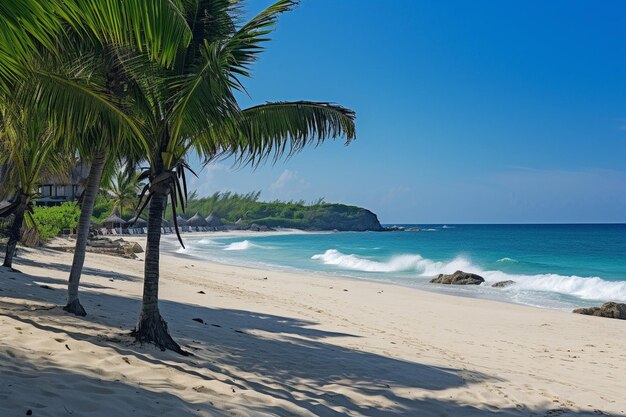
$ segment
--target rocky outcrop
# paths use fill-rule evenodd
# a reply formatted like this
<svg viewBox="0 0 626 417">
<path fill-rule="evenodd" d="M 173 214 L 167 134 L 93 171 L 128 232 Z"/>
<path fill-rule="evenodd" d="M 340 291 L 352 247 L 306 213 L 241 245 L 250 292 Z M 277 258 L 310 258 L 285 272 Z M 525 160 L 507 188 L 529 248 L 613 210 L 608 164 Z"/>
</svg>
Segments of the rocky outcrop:
<svg viewBox="0 0 626 417">
<path fill-rule="evenodd" d="M 455 273 L 447 275 L 441 274 L 437 277 L 432 279 L 430 282 L 432 283 L 452 285 L 479 285 L 484 282 L 484 278 L 476 274 L 460 271 L 456 271 Z"/>
<path fill-rule="evenodd" d="M 142 246 L 135 242 L 130 242 L 120 239 L 113 240 L 105 237 L 97 237 L 99 238 L 89 240 L 86 247 L 87 252 L 111 255 L 131 259 L 135 259 L 137 258 L 136 254 L 144 252 Z M 74 246 L 48 246 L 49 249 L 57 250 L 67 252 L 74 252 Z"/>
<path fill-rule="evenodd" d="M 508 287 L 515 284 L 517 282 L 510 280 L 506 280 L 504 281 L 500 281 L 493 284 L 492 283 L 492 287 L 497 288 L 503 288 Z"/>
<path fill-rule="evenodd" d="M 256 223 L 252 223 L 247 229 L 247 230 L 259 232 L 265 232 L 272 231 L 275 229 L 272 229 L 265 225 L 257 225 Z"/>
<path fill-rule="evenodd" d="M 626 304 L 622 303 L 608 302 L 599 307 L 581 308 L 573 310 L 573 313 L 587 315 L 610 318 L 626 320 Z"/>
</svg>

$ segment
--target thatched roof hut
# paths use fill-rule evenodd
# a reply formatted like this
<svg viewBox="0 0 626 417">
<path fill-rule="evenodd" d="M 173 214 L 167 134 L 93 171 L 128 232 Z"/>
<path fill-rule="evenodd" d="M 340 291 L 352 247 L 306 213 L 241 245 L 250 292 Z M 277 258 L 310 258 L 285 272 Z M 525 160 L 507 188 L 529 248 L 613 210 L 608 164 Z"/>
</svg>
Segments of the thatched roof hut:
<svg viewBox="0 0 626 417">
<path fill-rule="evenodd" d="M 223 224 L 219 218 L 212 213 L 208 216 L 207 216 L 205 220 L 206 220 L 208 226 L 214 227 L 218 227 L 223 225 Z"/>
<path fill-rule="evenodd" d="M 137 216 L 133 217 L 134 218 L 129 219 L 127 223 L 132 227 L 145 227 L 147 224 L 146 220 L 143 219 Z"/>
<path fill-rule="evenodd" d="M 197 213 L 187 221 L 187 225 L 190 226 L 196 227 L 200 226 L 201 227 L 206 226 L 208 225 L 206 220 L 198 213 Z"/>
<path fill-rule="evenodd" d="M 114 209 L 112 213 L 106 218 L 103 220 L 102 224 L 106 226 L 115 227 L 120 227 L 128 222 L 119 216 L 121 215 L 120 214 L 118 209 Z"/>
<path fill-rule="evenodd" d="M 176 218 L 176 219 L 178 226 L 186 226 L 188 221 L 188 220 L 184 218 L 180 215 L 179 214 Z"/>
</svg>

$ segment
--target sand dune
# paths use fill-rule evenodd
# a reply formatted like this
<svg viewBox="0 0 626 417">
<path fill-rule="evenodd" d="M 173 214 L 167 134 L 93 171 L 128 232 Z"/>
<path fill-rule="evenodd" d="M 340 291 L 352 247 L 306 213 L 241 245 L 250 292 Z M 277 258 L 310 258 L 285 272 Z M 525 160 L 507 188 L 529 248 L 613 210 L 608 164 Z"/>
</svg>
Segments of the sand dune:
<svg viewBox="0 0 626 417">
<path fill-rule="evenodd" d="M 626 322 L 589 317 L 508 304 L 428 293 L 389 285 L 336 278 L 222 266 L 164 254 L 162 260 L 161 308 L 174 337 L 194 356 L 184 357 L 136 343 L 127 335 L 138 315 L 143 262 L 92 254 L 88 256 L 81 299 L 89 314 L 86 318 L 71 317 L 55 306 L 63 304 L 71 254 L 43 250 L 22 250 L 16 263 L 21 275 L 0 268 L 0 416 L 23 416 L 30 409 L 33 416 L 491 416 L 581 416 L 626 414 Z"/>
</svg>

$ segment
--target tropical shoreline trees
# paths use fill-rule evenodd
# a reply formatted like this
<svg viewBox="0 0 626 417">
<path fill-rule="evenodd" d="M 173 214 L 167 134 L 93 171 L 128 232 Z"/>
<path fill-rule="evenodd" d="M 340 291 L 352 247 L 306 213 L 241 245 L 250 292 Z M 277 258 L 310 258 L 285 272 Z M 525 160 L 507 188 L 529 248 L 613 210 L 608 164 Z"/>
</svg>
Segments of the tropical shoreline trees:
<svg viewBox="0 0 626 417">
<path fill-rule="evenodd" d="M 58 138 L 58 133 L 53 124 L 38 107 L 24 107 L 7 95 L 1 95 L 0 100 L 0 176 L 2 180 L 0 184 L 0 195 L 11 196 L 13 201 L 0 211 L 0 215 L 13 214 L 13 220 L 9 230 L 9 238 L 4 259 L 3 266 L 12 269 L 17 244 L 21 238 L 21 232 L 25 217 L 32 215 L 32 201 L 36 194 L 38 182 L 45 171 L 49 173 L 61 171 L 70 165 L 56 149 Z M 34 224 L 32 217 L 29 223 Z"/>
<path fill-rule="evenodd" d="M 51 41 L 41 42 L 32 34 L 39 23 L 38 18 L 26 19 L 27 25 L 20 28 L 0 23 L 0 32 L 33 40 L 14 51 L 15 60 L 0 66 L 0 85 L 5 87 L 21 76 L 39 79 L 39 88 L 32 96 L 32 106 L 43 102 L 60 129 L 76 128 L 77 144 L 68 144 L 66 149 L 89 156 L 91 163 L 90 177 L 83 199 L 76 249 L 68 286 L 67 311 L 81 315 L 86 314 L 78 299 L 78 289 L 91 213 L 106 161 L 125 158 L 131 161 L 145 161 L 147 166 L 139 178 L 148 182 L 142 191 L 140 213 L 148 206 L 148 226 L 141 311 L 133 334 L 138 341 L 152 343 L 163 349 L 185 353 L 170 335 L 158 305 L 161 226 L 166 206 L 169 202 L 175 220 L 177 209 L 184 208 L 187 197 L 186 176 L 192 170 L 185 159 L 194 152 L 206 163 L 230 155 L 240 164 L 255 166 L 265 161 L 293 155 L 307 146 L 342 137 L 348 142 L 355 138 L 354 111 L 332 103 L 305 101 L 267 103 L 241 110 L 234 92 L 246 92 L 243 80 L 250 77 L 250 68 L 261 52 L 280 15 L 293 9 L 299 2 L 292 0 L 279 0 L 246 23 L 241 22 L 241 1 L 231 0 L 126 0 L 121 2 L 94 3 L 82 10 L 74 0 L 51 0 L 51 13 L 39 10 L 34 0 L 18 0 L 28 13 L 42 13 Z M 75 32 L 79 45 L 66 44 L 57 25 Z M 12 53 L 10 45 L 0 39 L 0 57 Z M 90 48 L 104 52 L 104 64 L 88 66 L 98 62 Z M 19 12 L 19 8 L 6 10 L 0 7 L 0 18 Z M 32 49 L 36 58 L 26 58 Z"/>
</svg>

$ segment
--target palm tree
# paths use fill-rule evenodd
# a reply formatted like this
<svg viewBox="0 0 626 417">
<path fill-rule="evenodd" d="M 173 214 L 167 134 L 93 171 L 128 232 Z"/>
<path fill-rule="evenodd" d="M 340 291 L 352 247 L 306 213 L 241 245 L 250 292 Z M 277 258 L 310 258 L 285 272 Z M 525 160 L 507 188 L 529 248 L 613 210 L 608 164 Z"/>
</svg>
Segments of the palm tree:
<svg viewBox="0 0 626 417">
<path fill-rule="evenodd" d="M 185 160 L 188 153 L 195 151 L 207 161 L 219 156 L 234 155 L 240 163 L 257 164 L 271 156 L 291 155 L 310 143 L 317 144 L 328 138 L 347 137 L 348 142 L 355 137 L 354 112 L 337 105 L 304 101 L 271 103 L 240 110 L 233 91 L 244 89 L 238 77 L 249 77 L 249 65 L 254 62 L 279 15 L 293 8 L 297 3 L 292 0 L 281 0 L 263 11 L 245 25 L 237 27 L 236 22 L 240 5 L 229 0 L 189 1 L 185 14 L 194 35 L 189 46 L 177 56 L 171 68 L 158 67 L 139 56 L 130 58 L 122 52 L 122 61 L 131 79 L 132 113 L 141 123 L 146 141 L 146 153 L 149 169 L 142 174 L 149 182 L 143 190 L 141 212 L 149 203 L 148 233 L 145 260 L 143 296 L 141 313 L 133 334 L 138 341 L 153 343 L 161 348 L 183 353 L 182 349 L 171 337 L 158 308 L 159 256 L 162 217 L 169 197 L 175 222 L 177 206 L 185 204 L 186 190 L 185 174 L 190 169 Z"/>
<path fill-rule="evenodd" d="M 138 195 L 143 185 L 140 179 L 140 172 L 138 171 L 129 172 L 118 168 L 112 176 L 103 186 L 103 190 L 112 198 L 115 209 L 119 210 L 120 216 L 124 218 L 124 210 L 126 209 L 133 210 L 138 204 Z"/>
<path fill-rule="evenodd" d="M 62 158 L 55 150 L 58 134 L 50 120 L 46 118 L 45 113 L 36 108 L 23 107 L 4 95 L 0 104 L 0 194 L 13 197 L 13 202 L 1 211 L 0 215 L 14 214 L 14 218 L 9 231 L 9 240 L 7 244 L 3 266 L 12 269 L 13 259 L 16 252 L 16 246 L 21 237 L 21 231 L 25 216 L 31 213 L 31 202 L 37 191 L 37 185 L 44 170 L 49 173 L 60 172 L 70 164 L 62 164 Z"/>
<path fill-rule="evenodd" d="M 79 285 L 86 254 L 86 248 L 93 210 L 104 172 L 111 168 L 115 160 L 135 153 L 131 139 L 142 141 L 142 134 L 131 118 L 127 116 L 122 105 L 126 94 L 125 78 L 111 45 L 128 45 L 144 51 L 154 65 L 170 65 L 177 49 L 186 45 L 190 38 L 191 31 L 179 10 L 180 0 L 148 2 L 140 0 L 126 0 L 104 6 L 103 3 L 89 5 L 86 18 L 88 29 L 86 35 L 78 30 L 65 38 L 54 47 L 58 53 L 45 55 L 43 68 L 31 65 L 29 68 L 44 86 L 43 91 L 33 97 L 45 97 L 56 118 L 80 133 L 66 136 L 68 148 L 76 149 L 84 160 L 90 163 L 90 168 L 81 202 L 81 211 L 73 260 L 68 281 L 68 296 L 64 310 L 83 317 L 86 312 L 79 299 Z M 108 18 L 115 20 L 118 12 L 122 15 L 111 28 Z M 84 133 L 82 126 L 94 126 Z M 117 3 L 126 3 L 124 7 L 119 8 Z"/>
<path fill-rule="evenodd" d="M 37 78 L 40 87 L 30 96 L 34 102 L 43 103 L 47 110 L 54 114 L 57 122 L 63 121 L 71 135 L 86 138 L 96 145 L 93 152 L 85 158 L 91 162 L 91 169 L 83 201 L 74 260 L 70 277 L 68 309 L 84 314 L 84 310 L 78 301 L 78 282 L 83 265 L 91 212 L 104 166 L 108 156 L 105 146 L 97 146 L 100 138 L 93 130 L 85 134 L 83 127 L 101 124 L 105 133 L 112 133 L 110 122 L 116 119 L 128 123 L 100 89 L 65 77 L 48 68 L 41 68 L 41 63 L 51 59 L 62 59 L 68 50 L 79 49 L 80 44 L 97 45 L 131 45 L 148 55 L 151 60 L 167 66 L 171 65 L 178 49 L 185 46 L 191 39 L 191 29 L 179 11 L 184 0 L 133 0 L 98 2 L 87 2 L 76 0 L 11 0 L 0 5 L 0 91 L 8 93 L 13 91 L 14 84 L 20 80 Z"/>
</svg>

